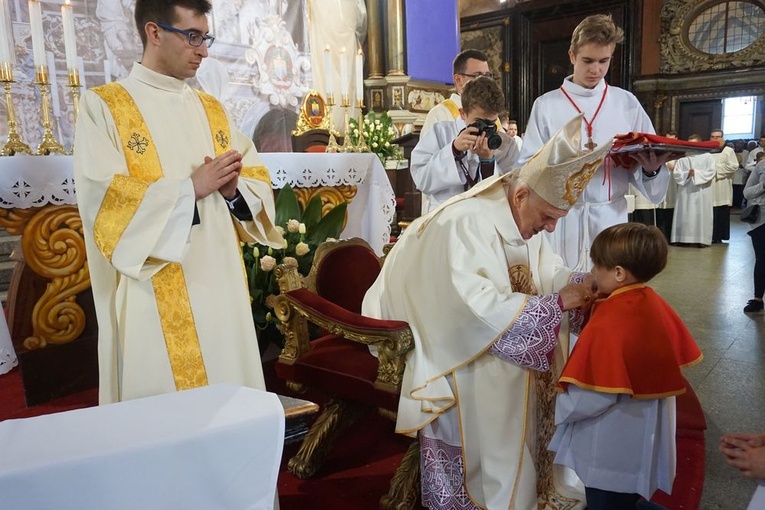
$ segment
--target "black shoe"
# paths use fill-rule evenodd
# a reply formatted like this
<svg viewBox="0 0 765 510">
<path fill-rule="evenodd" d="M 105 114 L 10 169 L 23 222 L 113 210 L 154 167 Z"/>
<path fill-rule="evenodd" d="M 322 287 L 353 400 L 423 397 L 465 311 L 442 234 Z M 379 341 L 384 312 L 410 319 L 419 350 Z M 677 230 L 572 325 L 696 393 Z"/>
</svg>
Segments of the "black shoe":
<svg viewBox="0 0 765 510">
<path fill-rule="evenodd" d="M 762 300 L 752 299 L 748 301 L 748 303 L 743 310 L 745 313 L 758 312 L 763 310 L 765 306 Z"/>
</svg>

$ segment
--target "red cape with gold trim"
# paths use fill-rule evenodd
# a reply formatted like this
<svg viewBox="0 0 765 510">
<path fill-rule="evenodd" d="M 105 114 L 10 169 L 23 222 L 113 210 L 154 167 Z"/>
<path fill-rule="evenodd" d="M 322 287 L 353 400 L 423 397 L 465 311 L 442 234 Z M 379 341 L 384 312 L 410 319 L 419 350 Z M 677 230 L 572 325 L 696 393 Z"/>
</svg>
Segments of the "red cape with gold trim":
<svg viewBox="0 0 765 510">
<path fill-rule="evenodd" d="M 682 321 L 667 303 L 650 288 L 641 283 L 626 286 L 618 289 L 605 299 L 596 301 L 589 321 L 583 330 L 563 370 L 556 389 L 563 392 L 570 383 L 585 389 L 606 393 L 624 393 L 640 399 L 663 398 L 684 393 L 685 389 L 681 368 L 693 365 L 702 359 L 703 355 Z"/>
</svg>

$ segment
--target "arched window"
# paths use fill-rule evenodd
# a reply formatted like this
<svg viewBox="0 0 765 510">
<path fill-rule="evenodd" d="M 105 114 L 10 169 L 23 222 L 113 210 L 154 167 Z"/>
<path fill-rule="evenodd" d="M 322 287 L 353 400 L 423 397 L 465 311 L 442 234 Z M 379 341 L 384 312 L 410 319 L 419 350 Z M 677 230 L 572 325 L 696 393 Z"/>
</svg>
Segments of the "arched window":
<svg viewBox="0 0 765 510">
<path fill-rule="evenodd" d="M 724 1 L 702 10 L 689 24 L 687 34 L 690 44 L 699 51 L 709 54 L 717 55 L 737 52 L 746 48 L 755 42 L 761 35 L 765 29 L 765 9 L 761 2 L 739 1 Z"/>
</svg>

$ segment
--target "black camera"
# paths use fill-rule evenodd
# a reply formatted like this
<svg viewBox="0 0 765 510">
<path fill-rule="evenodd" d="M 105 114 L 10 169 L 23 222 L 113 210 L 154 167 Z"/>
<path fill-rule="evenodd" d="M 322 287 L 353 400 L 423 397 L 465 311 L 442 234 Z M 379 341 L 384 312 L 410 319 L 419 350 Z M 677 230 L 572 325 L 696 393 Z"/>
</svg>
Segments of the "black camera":
<svg viewBox="0 0 765 510">
<path fill-rule="evenodd" d="M 488 146 L 491 150 L 495 150 L 501 146 L 502 142 L 501 138 L 497 132 L 497 128 L 495 122 L 480 118 L 477 118 L 469 127 L 475 127 L 478 131 L 477 136 L 480 136 L 480 134 L 485 132 Z"/>
</svg>

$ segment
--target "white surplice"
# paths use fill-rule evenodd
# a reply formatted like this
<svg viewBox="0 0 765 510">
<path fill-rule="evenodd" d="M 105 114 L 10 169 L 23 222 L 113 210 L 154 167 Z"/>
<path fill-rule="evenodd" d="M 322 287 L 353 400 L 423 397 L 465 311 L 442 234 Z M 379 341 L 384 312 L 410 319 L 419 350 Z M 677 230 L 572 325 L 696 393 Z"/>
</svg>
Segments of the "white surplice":
<svg viewBox="0 0 765 510">
<path fill-rule="evenodd" d="M 453 121 L 460 117 L 455 114 L 453 110 L 446 106 L 446 101 L 451 101 L 458 110 L 462 108 L 461 95 L 455 92 L 451 94 L 450 98 L 440 103 L 429 110 L 420 132 L 421 137 L 425 135 L 432 127 L 435 124 L 439 122 L 449 121 Z"/>
<path fill-rule="evenodd" d="M 721 152 L 713 154 L 716 162 L 716 174 L 713 186 L 714 204 L 715 207 L 724 206 L 731 206 L 733 194 L 732 190 L 733 176 L 738 168 L 738 160 L 733 149 L 726 146 Z"/>
<path fill-rule="evenodd" d="M 196 201 L 190 175 L 209 156 L 216 156 L 207 115 L 196 92 L 180 80 L 156 73 L 136 62 L 129 77 L 120 82 L 135 101 L 147 125 L 161 162 L 163 177 L 149 184 L 136 212 L 117 241 L 110 261 L 105 258 L 95 241 L 94 224 L 110 185 L 117 174 L 129 174 L 119 135 L 108 106 L 94 91 L 83 93 L 75 140 L 75 172 L 78 205 L 82 220 L 99 330 L 100 404 L 176 391 L 151 278 L 170 262 L 181 263 L 208 382 L 233 384 L 264 389 L 264 381 L 239 240 L 281 246 L 281 236 L 273 229 L 274 205 L 270 184 L 261 180 L 240 177 L 238 187 L 255 221 L 239 221 L 233 217 L 222 195 L 216 192 Z M 231 147 L 242 153 L 244 167 L 262 166 L 251 140 L 236 129 L 229 118 Z M 196 203 L 200 224 L 192 225 Z"/>
<path fill-rule="evenodd" d="M 567 266 L 582 269 L 590 268 L 589 248 L 596 235 L 609 226 L 627 221 L 627 203 L 625 197 L 630 183 L 645 197 L 653 203 L 659 203 L 665 196 L 669 175 L 663 165 L 656 177 L 645 177 L 640 166 L 636 164 L 631 170 L 612 165 L 609 179 L 602 164 L 574 206 L 565 217 L 560 220 L 554 232 L 548 235 L 556 252 L 561 255 Z M 568 76 L 562 86 L 593 127 L 593 141 L 597 144 L 605 143 L 617 135 L 632 132 L 655 133 L 653 125 L 634 94 L 617 87 L 609 86 L 598 116 L 593 117 L 601 102 L 606 84 L 604 79 L 592 90 L 576 85 Z M 517 165 L 525 163 L 567 122 L 577 115 L 577 111 L 560 89 L 554 89 L 535 100 L 524 137 L 524 143 Z M 583 149 L 588 140 L 587 126 L 582 122 L 582 137 Z"/>
<path fill-rule="evenodd" d="M 412 152 L 410 170 L 415 187 L 421 192 L 428 206 L 423 206 L 423 214 L 434 210 L 448 199 L 465 191 L 466 178 L 464 172 L 468 173 L 472 179 L 480 181 L 480 157 L 471 151 L 467 151 L 462 159 L 461 163 L 455 159 L 452 149 L 452 142 L 466 126 L 463 118 L 435 123 L 426 134 L 422 136 Z M 518 149 L 513 139 L 503 133 L 501 146 L 495 152 L 494 174 L 506 173 L 512 169 L 518 156 Z"/>
<path fill-rule="evenodd" d="M 697 156 L 685 157 L 677 160 L 672 175 L 678 187 L 671 235 L 671 243 L 695 243 L 707 245 L 711 245 L 712 241 L 713 215 L 713 183 L 716 173 L 716 164 L 715 157 L 710 154 L 702 154 Z M 694 175 L 690 178 L 689 173 L 690 168 L 694 170 Z"/>
<path fill-rule="evenodd" d="M 535 381 L 539 372 L 499 357 L 495 350 L 500 341 L 517 355 L 532 359 L 539 355 L 534 346 L 551 339 L 554 349 L 555 367 L 561 369 L 568 352 L 568 321 L 558 307 L 556 291 L 568 282 L 571 274 L 541 235 L 524 242 L 513 219 L 503 186 L 495 185 L 474 196 L 443 207 L 440 211 L 414 221 L 390 252 L 381 273 L 364 298 L 363 314 L 373 317 L 407 321 L 414 335 L 415 347 L 407 356 L 396 427 L 398 433 L 414 436 L 419 433 L 421 441 L 423 499 L 444 498 L 443 508 L 471 508 L 531 510 L 537 508 L 535 457 L 537 437 Z M 523 266 L 530 271 L 530 278 L 512 279 L 510 272 Z M 533 285 L 538 297 L 518 290 L 522 284 Z M 513 336 L 514 328 L 526 329 L 526 335 Z M 424 220 L 431 221 L 421 233 L 417 233 Z"/>
</svg>

